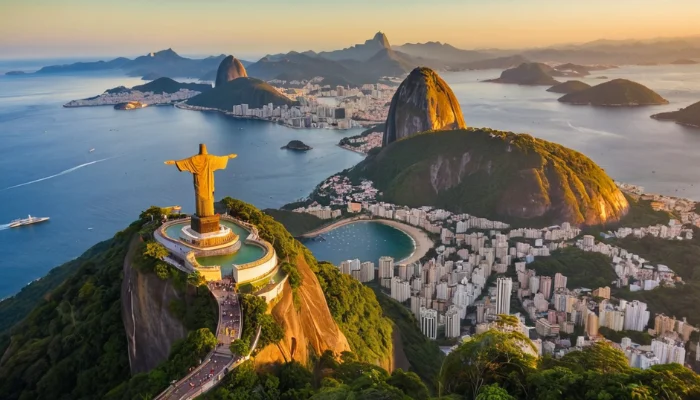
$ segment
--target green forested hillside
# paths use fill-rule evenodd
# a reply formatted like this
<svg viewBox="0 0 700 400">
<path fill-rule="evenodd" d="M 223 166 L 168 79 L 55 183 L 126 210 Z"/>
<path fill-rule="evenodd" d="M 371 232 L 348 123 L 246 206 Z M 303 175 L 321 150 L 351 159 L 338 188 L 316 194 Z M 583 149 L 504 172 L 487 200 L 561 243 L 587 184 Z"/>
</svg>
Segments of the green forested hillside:
<svg viewBox="0 0 700 400">
<path fill-rule="evenodd" d="M 352 179 L 369 178 L 383 194 L 383 200 L 407 206 L 432 206 L 460 213 L 464 212 L 517 225 L 551 225 L 567 221 L 574 224 L 591 225 L 617 221 L 626 213 L 628 206 L 627 200 L 606 173 L 585 155 L 557 144 L 526 135 L 481 128 L 468 128 L 464 130 L 439 131 L 420 134 L 392 143 L 377 154 L 369 157 L 348 172 Z"/>
<path fill-rule="evenodd" d="M 271 102 L 274 106 L 293 105 L 293 101 L 281 94 L 266 82 L 258 79 L 245 77 L 233 80 L 202 93 L 188 100 L 187 104 L 195 106 L 220 109 L 227 111 L 231 111 L 234 105 L 248 104 L 249 108 L 261 108 Z"/>
<path fill-rule="evenodd" d="M 73 260 L 67 262 L 49 271 L 47 275 L 27 285 L 18 293 L 11 297 L 5 299 L 0 302 L 0 334 L 28 315 L 29 313 L 47 293 L 54 289 L 68 277 L 72 275 L 85 261 L 97 255 L 105 252 L 113 244 L 113 240 L 111 239 L 97 244 L 89 249 L 81 256 Z"/>
<path fill-rule="evenodd" d="M 574 92 L 567 94 L 559 99 L 560 102 L 578 105 L 613 106 L 632 106 L 653 105 L 668 104 L 668 101 L 652 90 L 638 83 L 624 79 L 615 79 L 584 90 Z"/>
<path fill-rule="evenodd" d="M 166 93 L 175 93 L 182 89 L 186 89 L 195 91 L 204 92 L 212 89 L 211 84 L 193 83 L 186 83 L 178 82 L 170 78 L 165 77 L 161 77 L 145 84 L 132 87 L 132 90 L 137 90 L 143 92 Z"/>
<path fill-rule="evenodd" d="M 676 111 L 661 113 L 652 115 L 652 118 L 660 120 L 674 121 L 682 125 L 698 128 L 700 128 L 700 102 L 696 102 L 696 103 Z"/>
<path fill-rule="evenodd" d="M 85 399 L 98 397 L 129 378 L 129 363 L 126 349 L 127 343 L 121 318 L 120 297 L 122 265 L 129 243 L 137 228 L 131 227 L 115 236 L 109 243 L 107 249 L 95 256 L 82 259 L 80 265 L 62 285 L 48 295 L 29 315 L 24 321 L 9 330 L 11 341 L 0 363 L 0 392 L 5 399 Z"/>
<path fill-rule="evenodd" d="M 188 290 L 187 277 L 182 273 L 159 262 L 147 253 L 151 250 L 139 239 L 143 224 L 139 221 L 109 240 L 92 249 L 78 259 L 79 267 L 66 273 L 67 277 L 63 283 L 54 280 L 55 287 L 50 289 L 25 319 L 5 332 L 3 339 L 3 355 L 0 361 L 0 396 L 4 399 L 92 399 L 97 398 L 130 399 L 136 396 L 153 396 L 165 388 L 171 380 L 179 377 L 215 344 L 216 340 L 210 331 L 216 319 L 213 301 L 206 290 L 195 291 L 190 288 L 191 295 L 181 304 L 170 304 L 174 312 L 191 332 L 187 338 L 173 345 L 169 359 L 150 373 L 130 376 L 126 334 L 121 317 L 121 299 L 122 271 L 129 247 L 133 250 L 133 265 L 143 273 L 157 274 L 162 279 L 170 279 L 175 287 L 183 291 Z M 8 307 L 8 311 L 19 315 L 24 304 L 17 308 Z"/>
<path fill-rule="evenodd" d="M 570 247 L 563 249 L 554 251 L 550 257 L 537 257 L 535 261 L 527 266 L 528 268 L 534 269 L 539 276 L 553 276 L 558 272 L 564 275 L 568 278 L 567 287 L 572 288 L 586 287 L 591 289 L 595 289 L 599 287 L 611 286 L 611 282 L 618 279 L 612 267 L 610 258 L 600 253 L 586 252 L 574 247 Z"/>
</svg>

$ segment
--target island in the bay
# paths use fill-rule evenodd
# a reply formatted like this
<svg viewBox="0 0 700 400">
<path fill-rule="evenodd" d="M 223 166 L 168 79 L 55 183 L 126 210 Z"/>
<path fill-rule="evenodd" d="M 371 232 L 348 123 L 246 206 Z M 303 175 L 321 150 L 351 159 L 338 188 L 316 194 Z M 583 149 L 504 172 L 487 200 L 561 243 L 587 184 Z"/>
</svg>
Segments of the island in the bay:
<svg viewBox="0 0 700 400">
<path fill-rule="evenodd" d="M 292 140 L 286 145 L 281 147 L 281 149 L 286 149 L 296 151 L 307 151 L 312 149 L 312 148 L 301 141 L 299 140 Z"/>
<path fill-rule="evenodd" d="M 581 81 L 575 80 L 570 80 L 553 86 L 546 90 L 549 92 L 567 94 L 585 90 L 591 87 L 591 86 Z"/>
<path fill-rule="evenodd" d="M 559 102 L 576 105 L 585 105 L 615 107 L 625 107 L 636 106 L 659 105 L 668 104 L 668 101 L 652 90 L 638 83 L 625 79 L 615 79 L 586 89 L 570 93 L 558 99 Z"/>
<path fill-rule="evenodd" d="M 664 121 L 673 121 L 681 125 L 687 126 L 695 128 L 700 128 L 700 102 L 697 102 L 689 106 L 676 111 L 660 113 L 652 115 L 651 118 Z"/>
<path fill-rule="evenodd" d="M 502 72 L 500 77 L 493 79 L 484 81 L 487 82 L 526 85 L 546 85 L 551 86 L 560 83 L 553 76 L 555 70 L 551 67 L 543 63 L 521 63 L 518 67 L 506 70 Z"/>
<path fill-rule="evenodd" d="M 26 73 L 25 71 L 17 70 L 13 71 L 9 71 L 5 73 L 5 75 L 10 76 L 25 75 Z"/>
</svg>

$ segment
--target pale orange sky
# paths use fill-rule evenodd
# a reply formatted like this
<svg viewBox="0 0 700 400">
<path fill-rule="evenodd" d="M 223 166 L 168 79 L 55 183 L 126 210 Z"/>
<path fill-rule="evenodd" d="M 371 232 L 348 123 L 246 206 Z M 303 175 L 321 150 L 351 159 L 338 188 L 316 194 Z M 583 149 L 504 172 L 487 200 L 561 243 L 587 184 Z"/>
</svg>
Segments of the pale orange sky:
<svg viewBox="0 0 700 400">
<path fill-rule="evenodd" d="M 246 2 L 235 0 L 125 0 L 121 1 L 83 0 L 0 0 L 0 58 L 19 58 L 135 55 L 170 47 L 183 54 L 209 54 L 230 53 L 244 56 L 296 50 L 330 50 L 362 42 L 379 30 L 385 32 L 392 44 L 433 41 L 447 42 L 461 48 L 518 48 L 604 39 L 674 37 L 700 34 L 700 0 L 433 0 L 429 1 L 393 0 L 320 1 L 316 0 L 262 0 Z"/>
</svg>

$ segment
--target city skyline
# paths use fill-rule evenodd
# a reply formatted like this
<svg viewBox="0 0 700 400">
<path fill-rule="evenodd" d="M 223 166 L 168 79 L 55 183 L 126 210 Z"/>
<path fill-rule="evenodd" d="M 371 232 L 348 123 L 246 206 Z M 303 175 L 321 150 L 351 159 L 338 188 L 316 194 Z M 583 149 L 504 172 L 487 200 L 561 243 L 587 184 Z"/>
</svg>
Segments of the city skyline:
<svg viewBox="0 0 700 400">
<path fill-rule="evenodd" d="M 366 1 L 333 4 L 316 0 L 306 0 L 290 3 L 275 0 L 267 3 L 264 11 L 254 4 L 236 4 L 218 0 L 207 0 L 202 2 L 157 0 L 142 4 L 130 0 L 116 4 L 69 0 L 58 3 L 41 0 L 22 2 L 15 0 L 0 0 L 0 59 L 21 58 L 133 56 L 168 48 L 187 55 L 234 54 L 253 59 L 269 53 L 312 50 L 323 51 L 344 48 L 371 38 L 376 31 L 384 31 L 393 45 L 432 41 L 446 42 L 463 49 L 494 48 L 507 49 L 541 47 L 572 43 L 583 43 L 600 39 L 616 40 L 684 37 L 700 34 L 695 22 L 700 16 L 700 3 L 689 0 L 678 0 L 673 8 L 649 0 L 621 0 L 612 5 L 601 0 L 565 5 L 552 0 L 534 0 L 530 1 L 500 0 L 490 2 L 443 0 L 431 3 L 391 0 L 379 3 Z M 685 12 L 677 13 L 680 6 Z"/>
</svg>

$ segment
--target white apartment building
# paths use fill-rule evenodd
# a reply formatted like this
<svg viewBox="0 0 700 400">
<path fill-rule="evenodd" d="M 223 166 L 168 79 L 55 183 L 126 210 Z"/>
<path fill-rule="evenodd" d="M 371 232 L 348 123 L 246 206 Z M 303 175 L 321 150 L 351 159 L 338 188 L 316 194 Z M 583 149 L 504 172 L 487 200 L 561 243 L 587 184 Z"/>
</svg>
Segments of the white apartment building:
<svg viewBox="0 0 700 400">
<path fill-rule="evenodd" d="M 496 314 L 510 314 L 510 308 L 512 289 L 512 282 L 511 278 L 501 278 L 503 277 L 497 279 L 497 286 L 496 309 Z"/>
<path fill-rule="evenodd" d="M 436 310 L 430 309 L 426 309 L 425 307 L 421 307 L 420 312 L 420 317 L 421 331 L 424 335 L 430 339 L 435 340 L 437 337 L 437 332 L 438 314 Z"/>
</svg>

